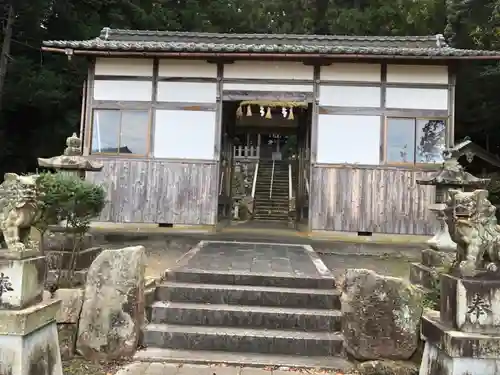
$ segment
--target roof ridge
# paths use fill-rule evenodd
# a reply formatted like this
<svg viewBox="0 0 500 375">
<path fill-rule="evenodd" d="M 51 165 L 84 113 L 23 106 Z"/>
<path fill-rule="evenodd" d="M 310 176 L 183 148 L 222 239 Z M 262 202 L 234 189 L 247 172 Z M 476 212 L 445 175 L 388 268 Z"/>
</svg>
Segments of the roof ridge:
<svg viewBox="0 0 500 375">
<path fill-rule="evenodd" d="M 272 39 L 315 39 L 334 40 L 339 39 L 348 41 L 351 40 L 361 41 L 365 40 L 378 41 L 433 41 L 441 34 L 433 35 L 420 35 L 398 36 L 381 36 L 334 34 L 287 34 L 279 33 L 275 34 L 269 33 L 225 33 L 203 32 L 160 30 L 114 29 L 106 27 L 101 30 L 100 37 L 106 39 L 113 34 L 118 35 L 130 36 L 134 35 L 139 36 L 190 36 L 216 38 L 249 38 Z"/>
</svg>

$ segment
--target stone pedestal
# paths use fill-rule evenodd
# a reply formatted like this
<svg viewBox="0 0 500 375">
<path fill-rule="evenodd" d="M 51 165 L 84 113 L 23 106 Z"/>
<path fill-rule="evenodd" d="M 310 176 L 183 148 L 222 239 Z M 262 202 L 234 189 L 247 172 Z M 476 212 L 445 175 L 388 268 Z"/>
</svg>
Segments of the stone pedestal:
<svg viewBox="0 0 500 375">
<path fill-rule="evenodd" d="M 429 209 L 435 213 L 439 225 L 437 233 L 427 242 L 431 248 L 421 251 L 422 258 L 420 263 L 412 263 L 410 266 L 410 280 L 413 284 L 421 287 L 425 290 L 429 290 L 433 289 L 439 280 L 439 275 L 450 267 L 454 260 L 457 247 L 456 243 L 452 240 L 448 230 L 448 226 L 445 220 L 444 210 L 445 204 L 433 204 Z"/>
<path fill-rule="evenodd" d="M 60 301 L 41 302 L 43 297 L 43 287 L 45 276 L 45 257 L 41 256 L 35 251 L 28 251 L 18 254 L 10 253 L 0 250 L 0 374 L 17 375 L 62 375 L 62 369 L 56 322 L 55 317 L 60 307 Z M 32 257 L 28 254 L 37 254 Z"/>
<path fill-rule="evenodd" d="M 438 249 L 439 251 L 448 253 L 451 252 L 455 252 L 457 248 L 457 244 L 453 241 L 449 233 L 448 226 L 446 222 L 446 217 L 444 213 L 444 209 L 446 208 L 446 204 L 435 204 L 430 206 L 430 211 L 434 213 L 438 222 L 439 226 L 437 231 L 433 237 L 426 242 L 430 247 L 434 249 Z"/>
<path fill-rule="evenodd" d="M 448 275 L 441 275 L 441 307 L 440 312 L 434 311 L 426 312 L 422 319 L 421 329 L 423 338 L 426 342 L 420 371 L 420 375 L 496 375 L 500 366 L 500 279 L 490 274 L 487 279 L 475 278 L 465 278 Z"/>
<path fill-rule="evenodd" d="M 82 241 L 75 246 L 75 239 L 71 229 L 63 228 L 57 228 L 52 228 L 43 239 L 44 243 L 44 248 L 47 259 L 48 270 L 47 281 L 48 285 L 55 283 L 58 278 L 58 271 L 61 270 L 63 278 L 67 276 L 72 268 L 73 268 L 73 285 L 84 285 L 88 269 L 94 260 L 102 251 L 102 247 L 93 247 L 93 236 L 87 233 L 83 235 Z M 75 250 L 74 259 L 74 267 L 70 267 L 73 254 Z"/>
</svg>

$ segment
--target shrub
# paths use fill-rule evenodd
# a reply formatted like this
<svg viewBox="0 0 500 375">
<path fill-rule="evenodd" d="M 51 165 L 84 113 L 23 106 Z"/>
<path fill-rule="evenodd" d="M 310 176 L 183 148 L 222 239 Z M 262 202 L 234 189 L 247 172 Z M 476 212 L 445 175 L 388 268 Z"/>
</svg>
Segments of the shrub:
<svg viewBox="0 0 500 375">
<path fill-rule="evenodd" d="M 91 220 L 100 215 L 105 205 L 105 192 L 102 186 L 81 179 L 77 177 L 62 173 L 42 173 L 38 179 L 38 185 L 41 193 L 40 198 L 40 214 L 34 226 L 40 232 L 41 244 L 41 250 L 43 253 L 43 238 L 50 225 L 54 225 L 66 220 L 66 227 L 65 236 L 69 235 L 73 236 L 73 247 L 67 279 L 71 281 L 73 277 L 78 248 L 84 236 L 89 231 Z M 61 267 L 58 268 L 58 277 L 60 277 L 62 272 Z"/>
</svg>

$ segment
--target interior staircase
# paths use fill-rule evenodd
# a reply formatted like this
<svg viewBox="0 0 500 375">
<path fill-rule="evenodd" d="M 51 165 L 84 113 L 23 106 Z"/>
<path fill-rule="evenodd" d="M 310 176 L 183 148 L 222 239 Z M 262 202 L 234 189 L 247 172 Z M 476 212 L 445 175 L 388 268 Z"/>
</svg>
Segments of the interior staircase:
<svg viewBox="0 0 500 375">
<path fill-rule="evenodd" d="M 234 272 L 214 273 L 191 270 L 166 271 L 165 280 L 156 289 L 156 300 L 147 310 L 148 323 L 143 330 L 143 349 L 136 353 L 135 359 L 142 361 L 186 362 L 197 363 L 223 363 L 236 365 L 265 366 L 315 367 L 345 371 L 350 365 L 343 355 L 343 339 L 341 333 L 340 292 L 335 289 L 333 279 L 306 277 L 288 277 L 261 275 L 243 276 Z"/>
<path fill-rule="evenodd" d="M 274 175 L 273 179 L 273 160 L 260 160 L 257 175 L 254 203 L 254 220 L 281 221 L 287 221 L 289 214 L 289 173 L 287 161 L 280 161 L 278 160 L 274 162 Z M 271 181 L 272 179 L 272 193 L 270 197 Z"/>
</svg>

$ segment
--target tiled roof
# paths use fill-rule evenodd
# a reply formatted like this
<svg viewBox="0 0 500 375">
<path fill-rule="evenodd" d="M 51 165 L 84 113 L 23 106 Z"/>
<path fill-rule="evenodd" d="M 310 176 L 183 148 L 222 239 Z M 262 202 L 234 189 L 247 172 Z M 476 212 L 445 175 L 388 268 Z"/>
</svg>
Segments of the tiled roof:
<svg viewBox="0 0 500 375">
<path fill-rule="evenodd" d="M 447 45 L 442 35 L 428 36 L 355 36 L 321 35 L 267 34 L 230 34 L 162 31 L 126 30 L 104 28 L 98 38 L 80 41 L 54 40 L 42 42 L 45 47 L 92 51 L 153 52 L 167 52 L 230 53 L 277 54 L 360 55 L 383 55 L 417 57 L 452 57 L 483 56 L 500 57 L 500 52 L 495 51 L 465 50 L 452 48 Z"/>
</svg>

